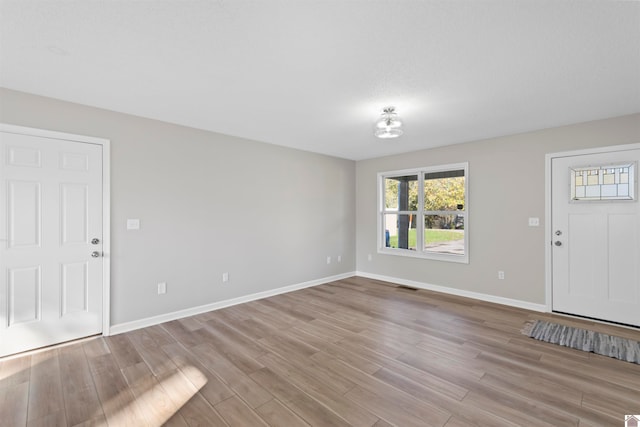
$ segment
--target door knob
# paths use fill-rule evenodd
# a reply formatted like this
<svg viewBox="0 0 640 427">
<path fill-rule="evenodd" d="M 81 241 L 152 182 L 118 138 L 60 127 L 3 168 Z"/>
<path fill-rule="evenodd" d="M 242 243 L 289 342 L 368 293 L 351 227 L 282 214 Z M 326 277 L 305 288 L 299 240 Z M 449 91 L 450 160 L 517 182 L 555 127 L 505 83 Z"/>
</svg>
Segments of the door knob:
<svg viewBox="0 0 640 427">
<path fill-rule="evenodd" d="M 100 255 L 101 254 L 97 251 L 95 251 L 91 253 L 91 256 L 95 258 L 99 257 Z"/>
<path fill-rule="evenodd" d="M 556 241 L 554 242 L 555 246 L 561 246 L 562 244 L 562 242 L 558 241 Z"/>
<path fill-rule="evenodd" d="M 91 240 L 91 244 L 96 245 L 100 243 L 100 239 L 96 238 L 94 238 Z"/>
</svg>

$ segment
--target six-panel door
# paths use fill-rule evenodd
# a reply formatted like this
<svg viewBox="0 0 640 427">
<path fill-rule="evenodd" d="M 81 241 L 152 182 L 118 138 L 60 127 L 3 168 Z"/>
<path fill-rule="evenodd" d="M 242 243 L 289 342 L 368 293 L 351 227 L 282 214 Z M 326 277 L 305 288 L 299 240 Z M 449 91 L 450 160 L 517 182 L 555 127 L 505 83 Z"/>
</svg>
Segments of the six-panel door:
<svg viewBox="0 0 640 427">
<path fill-rule="evenodd" d="M 4 132 L 0 132 L 0 268 L 0 356 L 102 333 L 102 239 L 102 146 L 93 144 Z"/>
</svg>

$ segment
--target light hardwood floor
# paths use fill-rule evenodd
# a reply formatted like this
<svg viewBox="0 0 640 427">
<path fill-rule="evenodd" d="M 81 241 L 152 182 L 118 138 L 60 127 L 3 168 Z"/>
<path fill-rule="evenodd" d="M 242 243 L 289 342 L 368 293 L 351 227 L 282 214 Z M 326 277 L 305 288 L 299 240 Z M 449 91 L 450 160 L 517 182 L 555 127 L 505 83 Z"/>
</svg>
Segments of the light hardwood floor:
<svg viewBox="0 0 640 427">
<path fill-rule="evenodd" d="M 624 414 L 640 414 L 640 365 L 538 342 L 519 333 L 527 320 L 552 318 L 560 322 L 640 340 L 640 331 L 549 315 L 420 290 L 414 291 L 369 279 L 355 277 L 106 338 L 99 338 L 0 361 L 0 426 L 63 426 L 68 425 L 155 426 L 165 424 L 171 426 L 393 426 L 623 426 Z"/>
</svg>

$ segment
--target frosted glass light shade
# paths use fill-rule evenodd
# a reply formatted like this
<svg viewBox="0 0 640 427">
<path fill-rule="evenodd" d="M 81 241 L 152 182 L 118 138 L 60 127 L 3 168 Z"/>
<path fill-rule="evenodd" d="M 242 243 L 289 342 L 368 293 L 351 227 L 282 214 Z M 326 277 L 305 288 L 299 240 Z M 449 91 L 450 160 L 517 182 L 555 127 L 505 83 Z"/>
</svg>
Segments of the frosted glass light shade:
<svg viewBox="0 0 640 427">
<path fill-rule="evenodd" d="M 376 137 L 385 139 L 398 137 L 403 134 L 402 127 L 402 121 L 395 111 L 395 107 L 386 107 L 383 111 L 379 120 L 375 124 L 375 130 L 374 134 Z"/>
<path fill-rule="evenodd" d="M 396 138 L 402 135 L 403 133 L 402 129 L 396 128 L 386 128 L 382 129 L 377 129 L 374 134 L 376 137 L 384 139 Z"/>
<path fill-rule="evenodd" d="M 382 118 L 377 122 L 376 123 L 376 128 L 380 129 L 389 128 L 399 128 L 402 126 L 402 122 L 400 118 L 396 116 L 392 117 L 384 118 Z"/>
</svg>

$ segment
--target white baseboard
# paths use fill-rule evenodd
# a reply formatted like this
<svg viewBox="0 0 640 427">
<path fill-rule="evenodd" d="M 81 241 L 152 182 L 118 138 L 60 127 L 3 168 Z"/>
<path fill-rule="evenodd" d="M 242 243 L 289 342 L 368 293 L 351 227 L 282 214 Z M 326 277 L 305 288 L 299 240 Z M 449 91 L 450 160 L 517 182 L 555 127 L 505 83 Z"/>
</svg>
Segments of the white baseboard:
<svg viewBox="0 0 640 427">
<path fill-rule="evenodd" d="M 265 298 L 327 283 L 355 276 L 359 276 L 408 286 L 490 302 L 540 312 L 548 312 L 546 304 L 539 304 L 464 290 L 393 277 L 358 271 L 345 273 L 270 290 L 226 300 L 146 318 L 124 323 L 113 325 L 105 335 L 115 335 L 142 328 L 207 312 L 216 310 L 235 305 Z"/>
<path fill-rule="evenodd" d="M 115 335 L 142 328 L 207 312 L 216 310 L 235 305 L 265 298 L 327 283 L 351 277 L 355 275 L 355 271 L 341 274 L 283 287 L 261 292 L 226 300 L 204 305 L 168 313 L 120 324 L 112 325 L 107 333 L 103 333 L 104 336 L 111 335 Z"/>
<path fill-rule="evenodd" d="M 548 312 L 546 304 L 539 304 L 491 295 L 431 284 L 404 279 L 358 271 L 354 274 L 363 277 L 383 281 L 395 283 L 402 285 L 449 294 L 505 305 L 534 311 L 541 312 Z"/>
</svg>

